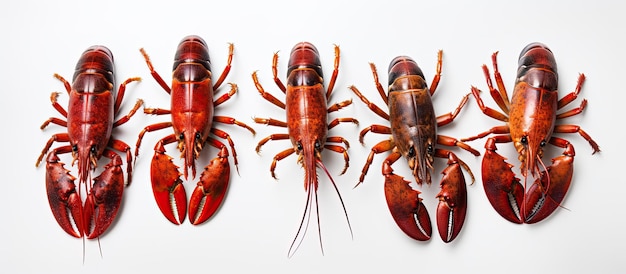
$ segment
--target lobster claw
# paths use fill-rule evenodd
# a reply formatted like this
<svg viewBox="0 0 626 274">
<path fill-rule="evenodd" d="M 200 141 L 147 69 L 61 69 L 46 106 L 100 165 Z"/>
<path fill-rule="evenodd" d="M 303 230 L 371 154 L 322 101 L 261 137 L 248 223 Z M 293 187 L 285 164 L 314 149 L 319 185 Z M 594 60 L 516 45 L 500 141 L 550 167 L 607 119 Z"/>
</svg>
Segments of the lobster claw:
<svg viewBox="0 0 626 274">
<path fill-rule="evenodd" d="M 76 178 L 69 173 L 69 170 L 65 169 L 63 164 L 55 153 L 51 152 L 48 156 L 46 162 L 46 186 L 49 204 L 53 214 L 57 222 L 66 233 L 77 238 L 81 238 L 83 234 L 82 202 L 79 194 L 77 193 L 74 181 Z M 73 228 L 72 221 L 75 224 L 77 231 Z M 72 218 L 70 220 L 70 214 Z"/>
<path fill-rule="evenodd" d="M 450 152 L 446 169 L 442 172 L 443 176 L 440 184 L 441 190 L 437 196 L 439 200 L 437 211 L 437 224 L 440 236 L 444 242 L 448 243 L 455 239 L 463 226 L 466 214 L 467 204 L 467 193 L 466 184 L 457 156 Z"/>
<path fill-rule="evenodd" d="M 385 196 L 391 214 L 395 222 L 405 234 L 414 239 L 421 241 L 426 241 L 431 238 L 432 228 L 429 215 L 419 196 L 420 192 L 410 187 L 409 182 L 405 180 L 400 176 L 393 174 L 393 169 L 385 162 L 383 165 L 383 174 L 385 177 Z"/>
<path fill-rule="evenodd" d="M 171 222 L 178 225 L 182 223 L 185 219 L 187 203 L 186 198 L 186 193 L 180 177 L 182 174 L 178 171 L 178 167 L 172 162 L 172 158 L 166 154 L 162 142 L 157 142 L 154 155 L 151 164 L 151 179 L 154 196 L 158 206 L 164 216 Z"/>
<path fill-rule="evenodd" d="M 84 209 L 84 224 L 86 224 L 85 230 L 86 238 L 91 239 L 96 238 L 103 234 L 111 224 L 115 218 L 120 207 L 124 188 L 124 179 L 123 172 L 121 167 L 122 163 L 122 159 L 119 155 L 115 155 L 112 159 L 110 163 L 105 166 L 102 174 L 95 178 L 93 185 L 86 199 Z"/>
<path fill-rule="evenodd" d="M 191 196 L 189 206 L 189 218 L 193 225 L 197 225 L 202 223 L 209 219 L 217 210 L 223 200 L 229 184 L 230 172 L 230 168 L 228 160 L 229 154 L 227 148 L 223 146 L 217 157 L 211 160 L 201 175 L 198 183 Z"/>
<path fill-rule="evenodd" d="M 524 189 L 522 185 L 511 169 L 513 166 L 505 162 L 505 158 L 495 152 L 497 150 L 494 138 L 489 138 L 485 145 L 486 151 L 482 163 L 482 175 L 483 185 L 488 199 L 492 206 L 502 217 L 511 222 L 520 224 L 523 222 L 520 212 L 520 206 L 523 200 L 524 194 Z"/>
<path fill-rule="evenodd" d="M 546 171 L 542 172 L 540 178 L 535 181 L 528 191 L 524 201 L 525 205 L 524 214 L 526 223 L 535 223 L 544 219 L 554 212 L 559 207 L 567 192 L 570 186 L 573 173 L 573 162 L 575 154 L 573 146 L 568 144 L 562 156 L 552 159 L 552 166 L 547 168 L 548 174 L 546 177 Z"/>
</svg>

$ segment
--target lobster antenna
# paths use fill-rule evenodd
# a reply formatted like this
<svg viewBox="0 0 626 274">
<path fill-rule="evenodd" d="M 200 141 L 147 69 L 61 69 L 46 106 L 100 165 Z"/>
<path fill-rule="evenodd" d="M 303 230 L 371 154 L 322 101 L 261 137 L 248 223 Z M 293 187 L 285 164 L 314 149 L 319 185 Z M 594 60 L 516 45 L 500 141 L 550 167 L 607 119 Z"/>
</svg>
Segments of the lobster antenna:
<svg viewBox="0 0 626 274">
<path fill-rule="evenodd" d="M 85 238 L 83 235 L 82 240 L 83 247 L 82 254 L 83 252 L 82 260 L 83 266 L 85 262 Z"/>
<path fill-rule="evenodd" d="M 83 185 L 85 197 L 89 192 L 88 183 L 86 182 L 80 182 L 80 179 L 79 182 L 79 187 L 78 196 L 81 203 L 82 205 L 83 201 L 82 197 L 83 197 L 81 189 L 81 184 Z M 86 252 L 86 241 L 85 239 L 86 237 L 83 231 L 81 231 L 82 236 L 83 248 L 83 266 L 85 262 Z M 92 180 L 92 175 L 90 171 L 88 177 L 89 182 L 93 181 Z M 84 219 L 82 215 L 82 209 L 80 218 L 83 219 L 82 221 L 84 222 Z M 85 225 L 89 225 L 87 224 L 83 224 L 83 228 Z M 74 223 L 76 222 L 74 219 Z"/>
<path fill-rule="evenodd" d="M 317 163 L 320 168 L 326 173 L 330 180 L 337 194 L 342 206 L 347 223 L 347 224 L 349 228 L 352 240 L 354 239 L 353 234 L 353 233 L 344 202 L 335 182 L 330 174 L 322 162 L 323 161 L 317 160 Z"/>
<path fill-rule="evenodd" d="M 103 255 L 101 246 L 100 237 L 98 237 L 97 239 L 100 255 L 102 259 L 103 257 Z"/>
<path fill-rule="evenodd" d="M 546 195 L 550 185 L 551 181 L 549 174 L 549 168 L 545 167 L 544 163 L 541 160 L 540 162 L 544 169 L 547 177 L 548 182 L 546 187 L 544 195 L 548 196 L 547 197 L 548 198 L 554 201 L 551 196 L 549 196 Z M 559 205 L 558 206 L 563 209 L 570 211 L 571 210 L 563 206 L 559 203 Z"/>
<path fill-rule="evenodd" d="M 525 217 L 526 207 L 526 199 L 527 191 L 526 193 L 527 185 L 527 176 L 523 176 L 524 178 L 524 185 L 523 183 L 524 188 L 523 197 L 522 196 L 521 206 L 518 205 L 518 208 L 519 212 L 517 213 L 517 217 L 525 222 L 526 216 Z M 512 199 L 511 196 L 512 198 L 511 194 L 509 199 Z"/>
<path fill-rule="evenodd" d="M 545 173 L 547 177 L 546 177 L 548 181 L 547 186 L 546 186 L 544 195 L 546 195 L 549 188 L 551 182 L 550 177 L 549 170 L 545 165 L 539 156 L 537 154 L 537 157 L 538 161 L 543 168 Z M 541 172 L 538 171 L 538 172 L 540 175 L 541 176 Z M 541 177 L 539 178 L 541 179 Z"/>
<path fill-rule="evenodd" d="M 299 248 L 303 241 L 308 229 L 308 225 L 310 221 L 310 205 L 312 193 L 311 192 L 309 188 L 306 202 L 304 211 L 301 222 L 295 237 L 294 238 L 288 252 L 288 258 L 291 258 Z M 297 245 L 296 246 L 295 244 L 298 239 L 299 237 L 299 240 Z M 304 225 L 305 221 L 306 219 L 306 225 Z M 304 231 L 302 231 L 303 226 L 304 227 Z"/>
<path fill-rule="evenodd" d="M 319 240 L 320 247 L 322 254 L 323 255 L 324 255 L 324 251 L 323 246 L 321 234 L 320 218 L 319 211 L 319 206 L 317 192 L 316 190 L 313 194 L 315 198 L 316 212 L 317 223 Z"/>
</svg>

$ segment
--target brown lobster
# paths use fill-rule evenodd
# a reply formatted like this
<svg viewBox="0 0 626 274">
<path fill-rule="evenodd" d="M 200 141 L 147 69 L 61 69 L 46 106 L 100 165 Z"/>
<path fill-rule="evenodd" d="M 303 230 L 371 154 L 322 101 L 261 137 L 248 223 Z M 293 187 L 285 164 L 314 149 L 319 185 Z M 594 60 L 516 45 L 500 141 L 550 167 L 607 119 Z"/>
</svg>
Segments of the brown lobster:
<svg viewBox="0 0 626 274">
<path fill-rule="evenodd" d="M 191 169 L 192 177 L 196 176 L 195 161 L 207 142 L 221 151 L 205 168 L 189 201 L 189 220 L 195 225 L 205 222 L 216 212 L 222 202 L 228 187 L 230 175 L 229 154 L 227 147 L 220 141 L 210 135 L 214 135 L 228 141 L 236 167 L 238 163 L 233 141 L 227 133 L 215 127 L 213 123 L 233 124 L 244 128 L 255 134 L 254 130 L 247 125 L 230 117 L 222 116 L 214 116 L 214 108 L 231 98 L 237 92 L 237 86 L 232 82 L 230 91 L 214 100 L 214 95 L 230 71 L 234 47 L 230 43 L 228 62 L 220 77 L 213 83 L 207 44 L 201 37 L 192 35 L 183 38 L 178 47 L 174 60 L 171 89 L 154 69 L 150 60 L 143 48 L 140 50 L 154 79 L 171 97 L 171 109 L 145 108 L 143 113 L 157 115 L 171 115 L 171 121 L 158 123 L 147 126 L 140 132 L 137 142 L 135 155 L 137 156 L 142 139 L 145 133 L 172 127 L 174 132 L 160 139 L 154 147 L 155 153 L 151 162 L 151 179 L 154 197 L 161 211 L 171 223 L 180 224 L 184 221 L 187 208 L 187 199 L 185 190 L 177 167 L 166 153 L 165 146 L 175 142 L 184 160 L 184 178 L 188 179 L 188 170 Z"/>
<path fill-rule="evenodd" d="M 497 51 L 492 56 L 494 75 L 498 90 L 493 86 L 489 70 L 486 65 L 482 67 L 491 95 L 503 113 L 485 106 L 480 96 L 480 90 L 472 86 L 472 93 L 483 113 L 488 116 L 506 123 L 506 125 L 494 127 L 475 136 L 463 139 L 469 141 L 495 134 L 485 144 L 486 151 L 482 164 L 482 176 L 485 192 L 492 206 L 505 219 L 514 223 L 536 223 L 551 215 L 561 204 L 570 186 L 573 173 L 574 148 L 569 141 L 551 135 L 555 133 L 578 133 L 591 145 L 594 154 L 600 150 L 598 144 L 584 131 L 577 125 L 556 124 L 556 120 L 580 114 L 588 103 L 584 99 L 579 107 L 557 114 L 557 112 L 577 98 L 585 79 L 584 74 L 580 74 L 574 91 L 558 100 L 558 78 L 556 62 L 552 51 L 542 43 L 530 43 L 520 53 L 515 87 L 510 102 L 497 66 Z M 496 143 L 511 143 L 515 146 L 521 164 L 520 168 L 524 181 L 523 186 L 510 168 L 513 166 L 505 162 L 505 158 L 498 154 Z M 552 159 L 552 166 L 546 167 L 542 160 L 545 145 L 549 143 L 564 150 L 562 155 Z M 529 175 L 536 179 L 530 187 L 525 186 Z"/>
<path fill-rule="evenodd" d="M 121 167 L 123 162 L 116 150 L 126 154 L 127 174 L 127 185 L 130 185 L 132 176 L 132 156 L 130 147 L 122 141 L 112 138 L 112 129 L 127 122 L 142 104 L 142 100 L 138 100 L 129 114 L 114 122 L 123 100 L 126 85 L 131 82 L 140 80 L 140 78 L 129 78 L 120 85 L 116 93 L 113 55 L 109 49 L 103 46 L 92 46 L 83 52 L 76 66 L 72 84 L 56 73 L 54 77 L 63 83 L 69 96 L 69 102 L 67 110 L 57 102 L 58 92 L 53 92 L 50 98 L 53 106 L 65 119 L 51 117 L 41 125 L 42 130 L 51 123 L 67 128 L 67 132 L 55 134 L 49 139 L 36 162 L 36 167 L 40 164 L 44 156 L 55 142 L 70 143 L 53 149 L 46 158 L 46 187 L 50 207 L 55 218 L 63 230 L 70 235 L 79 238 L 85 237 L 91 239 L 100 237 L 109 227 L 115 218 L 120 207 L 125 184 L 124 175 Z M 78 189 L 75 184 L 75 177 L 66 169 L 58 156 L 70 152 L 73 158 L 71 165 L 78 164 Z M 95 172 L 101 156 L 108 157 L 110 161 L 99 176 L 95 177 L 91 186 L 86 183 L 91 179 L 91 172 Z M 84 203 L 81 195 L 87 193 Z"/>
<path fill-rule="evenodd" d="M 354 86 L 349 87 L 373 112 L 389 122 L 390 126 L 374 124 L 360 131 L 360 141 L 363 145 L 363 139 L 366 133 L 391 134 L 391 138 L 380 142 L 372 147 L 359 179 L 357 186 L 363 182 L 375 154 L 391 151 L 391 153 L 382 164 L 382 172 L 385 178 L 385 194 L 390 213 L 401 230 L 411 238 L 421 241 L 430 240 L 432 228 L 428 212 L 419 196 L 420 192 L 410 187 L 408 181 L 393 173 L 392 165 L 401 157 L 405 157 L 418 185 L 424 183 L 431 184 L 431 171 L 433 167 L 434 158 L 448 158 L 447 167 L 442 171 L 441 190 L 436 197 L 440 200 L 437 211 L 437 222 L 439 234 L 445 243 L 456 239 L 464 223 L 467 205 L 466 183 L 460 167 L 468 171 L 474 182 L 474 177 L 469 167 L 452 152 L 436 145 L 457 146 L 477 156 L 481 154 L 463 142 L 448 136 L 437 134 L 437 129 L 452 122 L 466 103 L 470 94 L 465 95 L 454 112 L 436 116 L 431 98 L 434 94 L 440 80 L 442 64 L 442 51 L 438 51 L 437 73 L 428 89 L 423 73 L 415 61 L 407 56 L 398 56 L 391 61 L 388 71 L 389 79 L 388 95 L 384 90 L 378 79 L 378 75 L 374 63 L 370 65 L 378 92 L 389 109 L 389 114 L 370 101 Z"/>
<path fill-rule="evenodd" d="M 286 122 L 270 118 L 254 118 L 256 123 L 288 128 L 288 134 L 273 134 L 261 140 L 255 148 L 258 154 L 262 146 L 270 140 L 290 140 L 293 146 L 277 154 L 273 159 L 270 169 L 272 177 L 276 179 L 275 170 L 277 162 L 295 153 L 298 155 L 298 161 L 304 169 L 305 173 L 304 188 L 307 193 L 306 205 L 300 226 L 288 252 L 290 258 L 295 252 L 294 246 L 299 236 L 305 237 L 306 231 L 302 232 L 303 225 L 311 213 L 313 200 L 317 203 L 318 178 L 316 171 L 317 167 L 321 168 L 328 176 L 340 199 L 351 234 L 352 231 L 345 206 L 335 183 L 322 161 L 321 154 L 324 148 L 343 154 L 345 164 L 341 175 L 348 169 L 349 158 L 347 151 L 349 144 L 345 139 L 339 136 L 328 137 L 328 130 L 343 122 L 359 123 L 355 118 L 337 118 L 328 123 L 328 113 L 336 111 L 351 104 L 351 99 L 328 106 L 327 103 L 331 95 L 338 73 L 340 54 L 339 46 L 335 46 L 335 53 L 334 70 L 327 91 L 324 90 L 323 73 L 318 51 L 315 46 L 307 42 L 300 42 L 293 47 L 289 61 L 287 75 L 287 86 L 284 85 L 277 75 L 278 54 L 274 53 L 272 69 L 275 82 L 282 92 L 286 94 L 286 104 L 265 91 L 258 80 L 256 72 L 251 75 L 256 87 L 263 98 L 286 111 Z M 323 251 L 319 221 L 319 212 L 316 212 L 320 245 Z M 346 148 L 342 146 L 327 143 L 335 143 L 344 144 Z"/>
</svg>

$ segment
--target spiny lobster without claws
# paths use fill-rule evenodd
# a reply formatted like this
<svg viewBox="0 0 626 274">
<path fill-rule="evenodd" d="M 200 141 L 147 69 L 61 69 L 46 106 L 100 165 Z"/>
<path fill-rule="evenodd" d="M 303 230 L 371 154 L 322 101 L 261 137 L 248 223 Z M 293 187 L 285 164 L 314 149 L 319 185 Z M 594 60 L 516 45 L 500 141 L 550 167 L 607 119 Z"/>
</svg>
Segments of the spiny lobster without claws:
<svg viewBox="0 0 626 274">
<path fill-rule="evenodd" d="M 214 115 L 214 108 L 231 98 L 237 92 L 237 86 L 231 82 L 231 90 L 214 100 L 214 95 L 230 71 L 234 47 L 230 43 L 228 62 L 220 77 L 213 83 L 207 44 L 200 36 L 191 35 L 182 39 L 175 54 L 172 77 L 172 87 L 168 86 L 159 74 L 155 71 L 147 54 L 142 47 L 141 51 L 153 77 L 166 92 L 171 95 L 171 109 L 145 108 L 143 113 L 157 115 L 171 115 L 171 121 L 158 123 L 145 127 L 141 132 L 137 141 L 135 155 L 137 156 L 144 133 L 173 127 L 174 132 L 160 139 L 154 147 L 155 153 L 151 162 L 151 179 L 154 197 L 161 211 L 170 222 L 179 225 L 185 220 L 188 199 L 177 167 L 166 153 L 165 146 L 176 142 L 184 162 L 184 178 L 188 179 L 188 170 L 191 169 L 192 177 L 196 176 L 195 162 L 206 143 L 220 150 L 217 156 L 205 168 L 189 201 L 189 219 L 192 224 L 197 225 L 206 221 L 217 211 L 223 200 L 228 187 L 230 176 L 229 154 L 227 146 L 210 135 L 214 135 L 228 141 L 236 168 L 238 164 L 234 144 L 228 133 L 214 127 L 214 123 L 233 124 L 247 129 L 254 135 L 255 131 L 247 125 L 230 117 Z"/>
<path fill-rule="evenodd" d="M 63 83 L 69 96 L 69 102 L 67 110 L 57 102 L 58 93 L 53 92 L 51 96 L 52 105 L 65 119 L 51 117 L 41 125 L 42 130 L 51 123 L 67 128 L 67 132 L 55 134 L 49 139 L 36 162 L 36 167 L 40 164 L 44 156 L 55 142 L 70 143 L 53 149 L 46 158 L 46 185 L 49 204 L 55 218 L 63 230 L 70 235 L 79 238 L 85 237 L 89 239 L 98 238 L 108 229 L 118 213 L 125 185 L 122 168 L 123 162 L 115 150 L 126 154 L 127 176 L 127 185 L 131 185 L 132 173 L 132 159 L 131 148 L 121 140 L 112 138 L 112 129 L 127 122 L 142 104 L 142 99 L 138 100 L 130 112 L 116 121 L 114 120 L 120 109 L 127 84 L 141 78 L 129 78 L 120 85 L 116 93 L 113 55 L 109 49 L 103 46 L 92 46 L 83 52 L 76 66 L 72 84 L 56 73 L 54 77 Z M 58 156 L 70 152 L 73 158 L 71 165 L 78 164 L 78 189 L 75 183 L 76 178 L 66 169 Z M 93 185 L 88 185 L 86 181 L 91 181 L 91 173 L 96 171 L 99 159 L 103 156 L 109 158 L 110 162 L 104 166 L 102 173 L 93 179 Z M 83 193 L 88 193 L 84 202 L 81 197 Z"/>
<path fill-rule="evenodd" d="M 472 86 L 472 93 L 483 113 L 488 116 L 506 123 L 492 128 L 475 136 L 463 139 L 465 142 L 495 134 L 485 142 L 486 151 L 482 164 L 482 176 L 485 192 L 492 206 L 505 219 L 514 223 L 535 223 L 543 220 L 552 214 L 561 204 L 570 186 L 573 173 L 574 148 L 569 141 L 551 135 L 555 133 L 579 133 L 591 146 L 594 154 L 600 151 L 598 144 L 584 131 L 577 125 L 555 124 L 557 120 L 580 114 L 586 106 L 587 101 L 583 100 L 580 106 L 561 113 L 556 113 L 577 98 L 585 79 L 584 74 L 580 74 L 574 91 L 558 100 L 558 78 L 556 62 L 552 51 L 544 44 L 535 42 L 528 45 L 520 52 L 516 84 L 510 101 L 497 66 L 497 51 L 492 56 L 494 75 L 498 90 L 493 86 L 490 73 L 486 65 L 482 67 L 491 96 L 504 113 L 485 106 L 480 96 L 480 90 Z M 521 163 L 520 170 L 525 181 L 522 185 L 512 170 L 512 165 L 505 162 L 505 158 L 497 153 L 496 143 L 512 143 L 518 153 L 518 158 Z M 552 159 L 552 166 L 546 166 L 543 162 L 544 148 L 547 143 L 563 149 L 562 155 Z M 529 188 L 525 185 L 529 176 L 536 179 Z"/>
<path fill-rule="evenodd" d="M 398 56 L 391 61 L 388 71 L 388 95 L 384 90 L 378 79 L 378 75 L 374 63 L 370 65 L 378 92 L 389 109 L 389 114 L 370 101 L 354 86 L 349 87 L 375 114 L 390 122 L 390 126 L 373 124 L 360 132 L 360 141 L 363 145 L 363 138 L 367 132 L 383 134 L 391 134 L 391 138 L 380 142 L 373 146 L 364 166 L 357 186 L 363 182 L 375 154 L 392 151 L 382 164 L 382 172 L 385 178 L 385 194 L 390 213 L 401 230 L 414 240 L 425 241 L 431 238 L 432 228 L 428 212 L 419 196 L 420 192 L 410 187 L 409 182 L 394 173 L 391 165 L 401 158 L 405 157 L 418 185 L 424 183 L 431 184 L 431 172 L 435 157 L 448 159 L 440 185 L 442 189 L 436 197 L 440 200 L 437 211 L 437 223 L 440 236 L 444 242 L 450 242 L 457 237 L 464 223 L 467 205 L 467 194 L 465 181 L 461 167 L 468 171 L 474 183 L 474 176 L 468 166 L 451 151 L 436 146 L 457 146 L 477 156 L 481 154 L 466 144 L 452 137 L 437 134 L 437 129 L 452 122 L 467 102 L 469 95 L 464 96 L 460 104 L 454 112 L 436 116 L 431 98 L 434 94 L 440 80 L 442 64 L 442 51 L 438 51 L 437 73 L 433 79 L 429 90 L 423 73 L 415 61 L 407 56 Z"/>
<path fill-rule="evenodd" d="M 352 231 L 345 206 L 334 181 L 327 170 L 321 158 L 321 154 L 324 148 L 343 154 L 345 162 L 345 166 L 341 174 L 344 174 L 348 167 L 349 158 L 347 152 L 349 144 L 345 139 L 339 136 L 327 136 L 328 130 L 343 122 L 359 123 L 355 118 L 337 118 L 328 123 L 328 113 L 336 111 L 351 104 L 351 99 L 328 106 L 328 102 L 337 78 L 340 55 L 339 47 L 335 45 L 335 55 L 334 70 L 326 92 L 324 88 L 323 73 L 318 51 L 315 46 L 307 42 L 302 42 L 295 45 L 292 49 L 287 72 L 287 86 L 284 85 L 277 75 L 278 53 L 274 54 L 272 68 L 275 82 L 282 92 L 286 94 L 285 103 L 265 91 L 258 80 L 256 72 L 251 75 L 259 92 L 263 98 L 286 111 L 286 122 L 270 118 L 254 118 L 256 123 L 288 128 L 288 134 L 273 134 L 261 140 L 256 147 L 257 154 L 264 144 L 271 140 L 283 140 L 290 139 L 293 147 L 287 149 L 279 153 L 274 157 L 270 169 L 272 177 L 276 179 L 274 171 L 277 162 L 295 153 L 298 155 L 298 161 L 304 169 L 305 173 L 304 187 L 307 194 L 305 210 L 297 233 L 288 252 L 289 258 L 294 254 L 302 240 L 295 245 L 298 237 L 304 237 L 306 230 L 302 231 L 304 223 L 311 215 L 313 200 L 317 203 L 318 178 L 316 171 L 317 167 L 321 168 L 328 176 L 340 199 L 351 234 Z M 319 224 L 319 212 L 316 212 L 320 245 L 322 248 L 321 231 Z M 345 147 L 340 146 L 327 143 L 343 143 Z"/>
</svg>

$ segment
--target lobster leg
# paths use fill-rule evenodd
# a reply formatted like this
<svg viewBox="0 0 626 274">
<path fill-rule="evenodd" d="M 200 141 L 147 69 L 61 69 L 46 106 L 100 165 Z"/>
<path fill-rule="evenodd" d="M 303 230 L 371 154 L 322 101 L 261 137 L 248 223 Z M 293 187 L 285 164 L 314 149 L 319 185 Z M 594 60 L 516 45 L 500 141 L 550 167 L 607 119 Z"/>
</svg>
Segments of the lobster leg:
<svg viewBox="0 0 626 274">
<path fill-rule="evenodd" d="M 351 86 L 349 87 L 368 107 L 368 108 L 385 120 L 389 120 L 390 118 L 388 114 L 379 107 L 373 103 L 368 100 L 355 86 Z M 374 69 L 375 80 L 376 78 L 377 87 L 379 87 L 379 93 L 382 88 L 382 87 L 378 81 L 377 75 L 375 71 L 375 68 L 373 64 L 371 64 L 373 71 Z M 387 98 L 385 93 L 381 91 L 381 96 L 383 96 L 383 98 L 387 103 Z"/>
<path fill-rule="evenodd" d="M 201 175 L 198 183 L 192 194 L 189 204 L 189 219 L 195 226 L 206 221 L 217 211 L 223 200 L 229 184 L 230 170 L 228 159 L 229 154 L 226 146 L 222 145 L 221 149 L 216 158 L 212 159 L 210 163 L 205 168 Z"/>
<path fill-rule="evenodd" d="M 511 222 L 519 224 L 523 222 L 520 210 L 521 203 L 524 195 L 524 188 L 511 169 L 512 165 L 505 162 L 505 158 L 495 152 L 497 149 L 494 143 L 499 142 L 511 141 L 510 136 L 500 135 L 488 139 L 485 145 L 486 150 L 482 164 L 482 173 L 483 185 L 488 199 L 492 206 L 502 217 Z M 508 138 L 509 140 L 502 140 Z"/>
<path fill-rule="evenodd" d="M 372 148 L 368 156 L 365 164 L 362 169 L 362 172 L 359 178 L 359 182 L 355 185 L 355 188 L 363 182 L 375 155 L 375 154 L 379 154 L 388 151 L 392 150 L 395 146 L 395 144 L 391 138 L 387 140 L 385 140 L 380 142 L 374 146 Z M 384 170 L 383 173 L 384 175 Z"/>
<path fill-rule="evenodd" d="M 88 239 L 96 238 L 102 235 L 112 223 L 115 218 L 120 207 L 124 189 L 124 180 L 123 171 L 121 167 L 122 163 L 121 157 L 115 153 L 110 151 L 107 156 L 111 158 L 111 162 L 104 167 L 104 172 L 94 179 L 93 185 L 86 199 L 83 212 L 84 214 L 85 234 Z"/>
<path fill-rule="evenodd" d="M 450 242 L 456 238 L 464 223 L 467 206 L 467 194 L 466 183 L 462 171 L 460 161 L 455 154 L 451 152 L 447 152 L 448 157 L 447 168 L 442 172 L 443 176 L 440 184 L 441 190 L 436 197 L 440 200 L 437 210 L 437 224 L 440 236 L 445 243 Z"/>
<path fill-rule="evenodd" d="M 264 99 L 265 99 L 275 105 L 283 109 L 285 109 L 285 103 L 284 103 L 275 97 L 271 94 L 265 91 L 261 84 L 259 83 L 256 71 L 252 74 L 253 81 L 258 91 Z M 285 88 L 281 81 L 275 76 L 276 83 L 280 85 L 279 86 L 283 92 L 284 93 L 286 89 Z M 273 67 L 273 70 L 276 70 L 276 67 Z M 278 58 L 276 54 L 274 58 Z"/>
<path fill-rule="evenodd" d="M 166 154 L 165 145 L 176 141 L 175 135 L 169 135 L 157 142 L 154 155 L 151 164 L 151 179 L 154 197 L 160 210 L 167 219 L 173 223 L 179 225 L 184 221 L 186 213 L 187 204 L 186 197 L 186 193 L 180 177 L 182 175 L 179 171 L 177 166 L 172 162 L 172 158 Z"/>
<path fill-rule="evenodd" d="M 426 241 L 431 238 L 432 228 L 429 215 L 419 196 L 420 192 L 411 188 L 408 181 L 404 180 L 401 176 L 394 174 L 391 165 L 401 157 L 401 154 L 394 150 L 383 163 L 382 170 L 385 180 L 385 195 L 390 212 L 396 223 L 405 234 L 414 239 L 421 241 Z"/>
<path fill-rule="evenodd" d="M 574 148 L 570 143 L 563 139 L 552 137 L 549 142 L 565 149 L 562 155 L 552 159 L 552 166 L 547 167 L 547 172 L 543 171 L 540 176 L 532 185 L 527 192 L 524 202 L 524 217 L 526 223 L 535 223 L 541 221 L 553 213 L 561 204 L 570 186 L 573 173 L 573 162 L 575 154 Z"/>
<path fill-rule="evenodd" d="M 83 227 L 84 229 L 82 214 L 83 207 L 80 195 L 77 191 L 74 181 L 76 178 L 70 174 L 58 157 L 57 153 L 64 148 L 72 149 L 69 147 L 61 147 L 49 153 L 46 162 L 46 188 L 50 207 L 54 216 L 58 223 L 65 232 L 72 236 L 80 239 L 83 235 Z M 77 228 L 74 230 L 73 222 Z"/>
<path fill-rule="evenodd" d="M 234 44 L 230 43 L 229 44 L 229 52 L 227 62 L 227 64 L 221 74 L 218 80 L 215 81 L 213 88 L 215 90 L 217 90 L 223 82 L 230 71 L 234 53 Z"/>
</svg>

